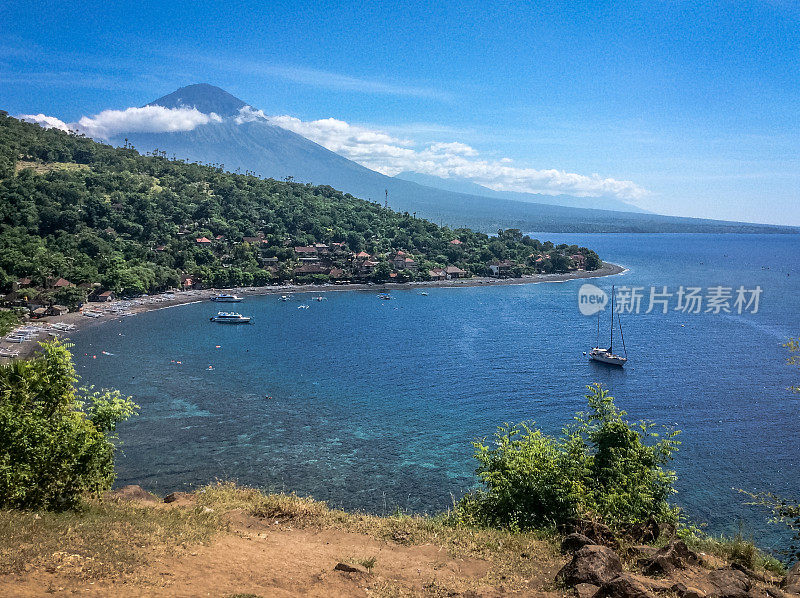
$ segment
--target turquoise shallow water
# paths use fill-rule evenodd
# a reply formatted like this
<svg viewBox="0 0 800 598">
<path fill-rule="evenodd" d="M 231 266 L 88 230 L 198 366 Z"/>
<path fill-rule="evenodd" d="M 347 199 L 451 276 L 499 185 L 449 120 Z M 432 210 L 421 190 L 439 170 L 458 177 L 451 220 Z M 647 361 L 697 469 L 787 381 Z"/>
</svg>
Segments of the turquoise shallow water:
<svg viewBox="0 0 800 598">
<path fill-rule="evenodd" d="M 596 340 L 596 319 L 579 315 L 576 294 L 584 281 L 486 288 L 410 290 L 393 291 L 394 301 L 380 301 L 373 292 L 329 292 L 321 303 L 301 294 L 285 304 L 273 296 L 249 298 L 236 308 L 254 318 L 253 326 L 219 326 L 207 321 L 218 307 L 208 302 L 156 311 L 90 328 L 74 335 L 76 362 L 84 383 L 118 388 L 141 404 L 141 414 L 120 429 L 125 451 L 118 458 L 119 484 L 137 483 L 159 492 L 190 488 L 218 479 L 312 495 L 334 505 L 382 513 L 395 507 L 430 512 L 444 509 L 474 483 L 470 440 L 489 435 L 504 421 L 532 420 L 553 434 L 583 406 L 584 386 L 596 381 L 606 384 L 632 419 L 649 419 L 681 428 L 683 445 L 674 465 L 679 475 L 677 502 L 715 533 L 736 531 L 739 519 L 766 546 L 779 542 L 777 529 L 765 523 L 765 514 L 745 505 L 735 487 L 800 495 L 800 397 L 785 390 L 800 374 L 785 364 L 784 340 L 800 333 L 800 235 L 563 235 L 541 234 L 539 238 L 588 245 L 605 259 L 628 266 L 628 274 L 593 281 L 599 286 L 696 286 L 763 287 L 759 314 L 688 315 L 677 312 L 622 316 L 630 362 L 623 371 L 591 363 L 581 354 Z"/>
</svg>

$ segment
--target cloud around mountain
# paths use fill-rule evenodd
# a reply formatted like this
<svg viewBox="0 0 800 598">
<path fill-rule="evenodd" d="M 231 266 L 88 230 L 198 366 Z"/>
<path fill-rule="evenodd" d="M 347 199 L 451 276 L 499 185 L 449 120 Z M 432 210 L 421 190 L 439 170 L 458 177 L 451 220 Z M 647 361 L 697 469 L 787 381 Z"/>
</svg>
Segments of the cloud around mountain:
<svg viewBox="0 0 800 598">
<path fill-rule="evenodd" d="M 46 128 L 56 128 L 67 131 L 75 131 L 96 139 L 107 140 L 127 132 L 146 132 L 151 133 L 189 131 L 200 125 L 223 121 L 216 113 L 205 114 L 194 108 L 167 108 L 160 106 L 146 106 L 141 108 L 133 107 L 122 110 L 105 110 L 94 116 L 85 116 L 74 123 L 66 123 L 56 118 L 42 114 L 34 115 L 19 115 L 20 119 L 35 123 Z"/>
<path fill-rule="evenodd" d="M 555 169 L 537 169 L 514 166 L 511 159 L 489 160 L 480 157 L 478 150 L 460 142 L 440 142 L 419 146 L 413 141 L 396 138 L 386 133 L 332 118 L 308 121 L 285 115 L 265 118 L 271 123 L 290 130 L 367 167 L 390 176 L 409 171 L 445 178 L 455 177 L 468 180 L 495 190 L 556 195 L 567 194 L 578 196 L 609 196 L 624 200 L 635 200 L 648 194 L 647 190 L 633 182 L 601 177 L 596 174 L 588 176 Z"/>
<path fill-rule="evenodd" d="M 475 148 L 456 141 L 419 144 L 413 140 L 398 138 L 380 130 L 353 124 L 333 118 L 305 121 L 289 115 L 270 116 L 245 104 L 231 119 L 238 124 L 261 120 L 296 133 L 326 148 L 377 172 L 391 176 L 408 171 L 445 178 L 465 179 L 494 190 L 555 195 L 564 194 L 586 197 L 613 197 L 627 202 L 647 196 L 648 191 L 632 181 L 566 172 L 558 169 L 539 169 L 517 166 L 508 157 L 497 160 L 483 158 Z M 105 110 L 93 116 L 85 116 L 74 123 L 66 123 L 56 118 L 42 114 L 18 116 L 23 119 L 43 126 L 75 131 L 97 139 L 109 140 L 128 133 L 161 133 L 190 131 L 200 126 L 222 122 L 224 118 L 213 112 L 205 114 L 194 107 L 149 105 L 139 108 L 132 107 L 124 110 Z"/>
</svg>

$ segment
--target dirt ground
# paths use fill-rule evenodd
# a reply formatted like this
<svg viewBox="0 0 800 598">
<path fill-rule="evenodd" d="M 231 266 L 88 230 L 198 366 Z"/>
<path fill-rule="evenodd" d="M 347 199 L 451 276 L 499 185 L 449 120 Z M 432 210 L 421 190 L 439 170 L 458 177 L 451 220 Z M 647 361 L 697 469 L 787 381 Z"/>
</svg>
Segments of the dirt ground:
<svg viewBox="0 0 800 598">
<path fill-rule="evenodd" d="M 20 571 L 0 576 L 0 596 L 16 597 L 63 596 L 79 595 L 121 597 L 279 597 L 308 596 L 324 598 L 352 597 L 437 596 L 489 597 L 504 596 L 563 596 L 551 586 L 555 574 L 563 563 L 561 558 L 529 558 L 517 575 L 505 576 L 511 563 L 468 556 L 453 556 L 447 545 L 453 540 L 409 542 L 407 532 L 394 532 L 397 541 L 325 524 L 299 524 L 280 516 L 256 517 L 246 509 L 235 509 L 224 514 L 226 530 L 217 533 L 206 543 L 186 544 L 149 560 L 148 564 L 132 573 L 99 576 L 86 574 L 86 562 L 96 558 L 79 549 L 67 547 L 42 563 L 38 561 Z M 191 504 L 162 505 L 154 502 L 149 508 L 199 509 Z M 142 543 L 142 550 L 157 550 Z"/>
</svg>

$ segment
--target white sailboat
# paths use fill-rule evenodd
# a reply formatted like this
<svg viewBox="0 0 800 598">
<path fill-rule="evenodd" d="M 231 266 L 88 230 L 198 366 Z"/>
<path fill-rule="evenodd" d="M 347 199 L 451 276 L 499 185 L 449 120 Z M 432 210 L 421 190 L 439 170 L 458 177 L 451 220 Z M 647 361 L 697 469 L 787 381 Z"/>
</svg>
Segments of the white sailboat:
<svg viewBox="0 0 800 598">
<path fill-rule="evenodd" d="M 598 340 L 595 347 L 588 353 L 589 359 L 611 365 L 623 367 L 627 361 L 627 353 L 624 342 L 624 337 L 622 331 L 621 322 L 617 313 L 617 319 L 625 356 L 618 355 L 613 352 L 614 320 L 614 299 L 615 295 L 614 288 L 612 285 L 611 302 L 611 339 L 609 349 L 599 347 L 599 327 L 600 315 L 598 312 Z"/>
</svg>

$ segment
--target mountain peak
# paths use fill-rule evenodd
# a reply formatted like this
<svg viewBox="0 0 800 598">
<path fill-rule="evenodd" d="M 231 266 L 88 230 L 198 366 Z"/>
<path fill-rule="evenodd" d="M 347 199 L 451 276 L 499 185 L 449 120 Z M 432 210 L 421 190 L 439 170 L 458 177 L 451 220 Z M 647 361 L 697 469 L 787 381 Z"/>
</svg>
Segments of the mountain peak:
<svg viewBox="0 0 800 598">
<path fill-rule="evenodd" d="M 224 117 L 235 116 L 246 103 L 220 88 L 206 83 L 201 83 L 182 87 L 173 92 L 155 100 L 146 105 L 151 106 L 155 105 L 170 108 L 195 108 L 201 112 L 207 114 L 212 112 Z"/>
</svg>

